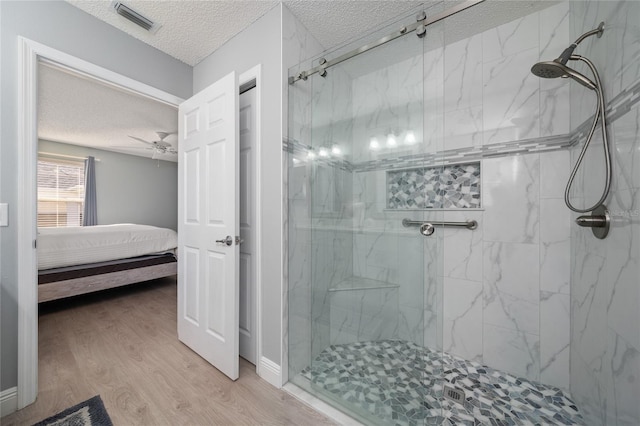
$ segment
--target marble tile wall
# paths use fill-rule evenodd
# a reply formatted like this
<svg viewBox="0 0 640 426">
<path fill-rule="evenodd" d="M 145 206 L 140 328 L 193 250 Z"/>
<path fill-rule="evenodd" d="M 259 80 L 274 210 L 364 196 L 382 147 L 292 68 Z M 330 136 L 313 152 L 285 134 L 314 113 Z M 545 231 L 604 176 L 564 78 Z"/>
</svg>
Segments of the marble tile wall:
<svg viewBox="0 0 640 426">
<path fill-rule="evenodd" d="M 612 216 L 612 229 L 605 240 L 595 239 L 587 229 L 571 226 L 571 361 L 570 386 L 572 394 L 582 410 L 587 424 L 640 425 L 640 329 L 640 173 L 640 108 L 637 104 L 610 113 L 609 137 L 612 145 L 613 175 L 611 194 L 606 202 Z M 605 31 L 601 39 L 591 38 L 577 48 L 575 52 L 590 58 L 599 70 L 608 102 L 623 96 L 640 83 L 640 31 L 636 17 L 640 15 L 640 3 L 633 1 L 593 1 L 589 2 L 571 2 L 572 39 L 605 21 Z M 584 167 L 578 172 L 572 199 L 578 206 L 591 204 L 599 198 L 603 180 L 602 138 L 597 134 L 585 158 Z M 575 129 L 592 116 L 595 106 L 595 97 L 592 91 L 571 85 L 571 128 Z M 573 165 L 583 142 L 583 137 L 570 152 Z M 578 70 L 589 75 L 589 71 L 577 64 Z"/>
<path fill-rule="evenodd" d="M 442 100 L 444 107 L 444 149 L 479 148 L 490 145 L 564 134 L 569 132 L 569 105 L 568 88 L 564 81 L 539 79 L 530 72 L 530 67 L 541 59 L 556 55 L 555 51 L 569 43 L 568 24 L 568 1 L 548 8 L 429 52 L 430 60 L 440 64 L 427 69 L 426 81 L 442 82 L 443 88 Z"/>
<path fill-rule="evenodd" d="M 366 205 L 354 226 L 368 229 L 367 224 L 377 223 L 389 233 L 380 235 L 360 233 L 354 235 L 354 274 L 399 284 L 400 313 L 407 316 L 408 330 L 420 325 L 424 328 L 424 344 L 432 348 L 444 348 L 447 352 L 544 383 L 565 388 L 569 387 L 569 215 L 562 198 L 569 170 L 569 151 L 556 151 L 544 153 L 482 160 L 482 188 L 484 210 L 442 211 L 408 211 L 404 213 L 385 210 L 384 191 L 376 181 L 384 180 L 384 171 L 354 173 L 354 195 Z M 398 229 L 403 216 L 424 220 L 464 221 L 474 219 L 481 225 L 475 230 L 440 228 L 431 238 L 415 238 L 416 231 Z M 418 300 L 410 283 L 423 279 L 423 297 Z M 401 334 L 410 341 L 419 340 L 419 332 Z M 414 264 L 425 263 L 424 270 L 416 269 Z M 421 312 L 415 303 L 422 303 Z"/>
<path fill-rule="evenodd" d="M 430 267 L 424 271 L 423 318 L 425 344 L 525 377 L 564 388 L 569 388 L 569 216 L 562 204 L 563 188 L 568 172 L 568 151 L 553 151 L 482 159 L 482 210 L 423 212 L 423 219 L 459 221 L 476 219 L 481 226 L 475 231 L 448 228 L 436 231 L 435 238 L 426 238 L 420 253 L 434 255 Z M 528 71 L 532 65 L 557 47 L 568 44 L 569 3 L 562 3 L 444 47 L 431 45 L 424 53 L 425 129 L 423 152 L 472 148 L 480 152 L 484 147 L 544 137 L 554 138 L 569 133 L 569 100 L 566 82 L 540 80 Z M 375 223 L 392 231 L 402 219 L 396 212 L 385 210 L 384 170 L 363 168 L 354 156 L 354 196 L 363 206 L 363 213 L 354 222 L 355 226 Z M 365 262 L 369 253 L 375 253 L 373 244 L 362 240 L 354 244 L 354 266 Z M 387 271 L 398 269 L 395 256 L 389 256 Z M 429 35 L 439 35 L 437 27 Z M 410 307 L 401 305 L 401 313 Z M 372 160 L 363 154 L 361 160 Z"/>
<path fill-rule="evenodd" d="M 423 121 L 423 75 L 422 44 L 418 38 L 403 37 L 379 48 L 375 55 L 364 55 L 352 59 L 352 67 L 370 72 L 356 74 L 351 83 L 353 109 L 351 117 L 352 133 L 347 141 L 351 151 L 350 161 L 354 164 L 424 152 L 424 147 L 419 143 L 422 139 Z"/>
<path fill-rule="evenodd" d="M 483 211 L 445 211 L 444 219 L 450 221 L 476 220 L 480 224 L 477 230 L 444 228 L 443 292 L 444 351 L 530 379 L 565 388 L 569 386 L 569 246 L 568 215 L 562 201 L 562 186 L 557 183 L 566 180 L 569 157 L 566 150 L 546 153 L 483 160 Z"/>
</svg>

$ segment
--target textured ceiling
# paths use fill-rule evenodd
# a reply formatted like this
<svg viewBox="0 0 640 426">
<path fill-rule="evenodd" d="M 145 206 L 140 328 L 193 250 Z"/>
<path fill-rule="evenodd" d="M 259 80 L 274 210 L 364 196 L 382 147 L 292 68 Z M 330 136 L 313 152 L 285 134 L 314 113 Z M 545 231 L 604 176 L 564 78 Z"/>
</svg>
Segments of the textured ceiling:
<svg viewBox="0 0 640 426">
<path fill-rule="evenodd" d="M 126 135 L 134 136 L 150 141 L 157 140 L 156 131 L 173 132 L 177 131 L 177 114 L 175 108 L 47 66 L 41 66 L 39 93 L 39 136 L 45 139 L 151 157 L 154 152 Z M 150 45 L 190 65 L 195 65 L 227 41 L 259 18 L 279 2 L 275 1 L 239 1 L 235 0 L 175 1 L 124 0 L 125 4 L 163 26 L 155 34 L 151 34 L 113 12 L 111 0 L 66 0 L 71 4 Z M 288 0 L 283 2 L 321 44 L 328 49 L 363 36 L 374 29 L 380 29 L 394 19 L 416 10 L 421 5 L 431 14 L 452 6 L 461 0 L 427 1 Z M 441 31 L 445 45 L 552 5 L 557 2 L 544 0 L 489 0 L 450 18 L 430 29 L 428 33 Z M 363 66 L 361 59 L 344 64 L 353 68 L 354 74 L 382 66 L 389 61 Z M 177 148 L 177 138 L 172 134 L 167 140 Z M 398 51 L 387 57 L 402 58 L 406 53 Z M 175 156 L 168 155 L 160 158 L 175 161 Z"/>
<path fill-rule="evenodd" d="M 290 0 L 283 2 L 326 50 L 346 41 L 362 37 L 371 30 L 377 28 L 391 20 L 403 15 L 423 4 L 436 3 L 432 1 L 365 1 Z"/>
<path fill-rule="evenodd" d="M 97 148 L 152 158 L 154 151 L 144 144 L 129 137 L 130 135 L 149 141 L 159 140 L 156 131 L 176 133 L 178 126 L 178 116 L 176 108 L 154 100 L 98 82 L 44 63 L 40 63 L 38 73 L 38 138 L 47 140 Z M 154 157 L 162 160 L 177 161 L 177 155 L 164 154 Z M 164 139 L 177 149 L 177 136 L 173 134 Z"/>
<path fill-rule="evenodd" d="M 236 34 L 240 32 L 263 15 L 279 2 L 273 1 L 167 1 L 125 0 L 121 2 L 162 26 L 155 34 L 150 33 L 115 13 L 110 0 L 66 0 L 71 4 L 140 40 L 190 65 L 194 66 Z"/>
<path fill-rule="evenodd" d="M 276 5 L 278 1 L 207 0 L 203 1 L 177 0 L 156 1 L 142 0 L 121 0 L 125 4 L 162 26 L 156 33 L 150 33 L 115 13 L 111 0 L 65 0 L 80 9 L 189 65 L 194 66 L 238 33 L 242 31 Z M 356 0 L 285 0 L 283 2 L 326 50 L 347 41 L 359 38 L 368 32 L 423 5 L 425 9 L 441 3 L 436 9 L 447 9 L 462 0 L 437 0 L 417 1 L 397 0 L 389 1 Z M 490 0 L 461 14 L 447 25 L 448 39 L 460 39 L 556 3 L 548 0 Z"/>
<path fill-rule="evenodd" d="M 124 4 L 161 25 L 160 29 L 154 34 L 148 32 L 115 13 L 109 0 L 66 0 L 71 4 L 113 26 L 150 45 L 192 66 L 195 65 L 235 35 L 243 30 L 276 5 L 278 1 L 247 1 L 227 0 L 205 1 L 169 1 L 123 0 Z M 294 0 L 283 2 L 300 20 L 326 49 L 345 41 L 362 35 L 368 30 L 425 2 L 400 0 L 396 1 Z"/>
</svg>

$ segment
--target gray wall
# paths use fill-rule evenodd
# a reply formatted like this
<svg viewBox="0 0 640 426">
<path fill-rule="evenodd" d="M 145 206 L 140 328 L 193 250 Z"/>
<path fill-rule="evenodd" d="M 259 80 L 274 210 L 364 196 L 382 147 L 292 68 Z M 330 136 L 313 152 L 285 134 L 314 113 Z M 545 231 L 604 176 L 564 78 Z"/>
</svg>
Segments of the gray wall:
<svg viewBox="0 0 640 426">
<path fill-rule="evenodd" d="M 30 285 L 34 283 L 18 283 L 16 265 L 16 218 L 20 213 L 16 211 L 17 195 L 21 189 L 20 182 L 16 182 L 18 150 L 17 142 L 18 50 L 17 36 L 22 36 L 62 51 L 183 98 L 189 98 L 192 93 L 192 68 L 102 22 L 80 10 L 62 1 L 25 2 L 21 1 L 1 1 L 0 6 L 0 60 L 1 100 L 0 179 L 0 202 L 9 203 L 9 227 L 0 228 L 0 252 L 1 306 L 0 389 L 4 390 L 17 385 L 17 295 L 18 285 Z"/>
<path fill-rule="evenodd" d="M 98 216 L 98 224 L 102 225 L 118 223 L 132 223 L 158 226 L 177 230 L 177 162 L 158 161 L 147 158 L 74 145 L 40 140 L 38 150 L 48 152 L 84 157 L 91 155 L 101 160 L 96 165 L 96 184 Z"/>
<path fill-rule="evenodd" d="M 261 173 L 259 178 L 261 187 L 262 202 L 258 209 L 262 221 L 261 240 L 262 315 L 262 355 L 277 364 L 281 365 L 282 302 L 282 134 L 282 107 L 281 16 L 281 7 L 279 4 L 246 29 L 194 67 L 193 86 L 194 93 L 198 92 L 234 70 L 238 75 L 261 63 L 262 67 L 262 87 L 258 87 L 261 98 L 260 113 Z"/>
</svg>

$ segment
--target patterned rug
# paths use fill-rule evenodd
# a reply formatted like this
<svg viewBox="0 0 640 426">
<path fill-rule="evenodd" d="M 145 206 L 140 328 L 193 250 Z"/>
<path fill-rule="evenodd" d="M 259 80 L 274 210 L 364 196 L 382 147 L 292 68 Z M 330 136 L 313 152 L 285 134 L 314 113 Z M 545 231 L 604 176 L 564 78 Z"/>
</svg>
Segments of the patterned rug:
<svg viewBox="0 0 640 426">
<path fill-rule="evenodd" d="M 67 409 L 36 424 L 33 426 L 113 426 L 112 422 L 99 395 Z"/>
</svg>

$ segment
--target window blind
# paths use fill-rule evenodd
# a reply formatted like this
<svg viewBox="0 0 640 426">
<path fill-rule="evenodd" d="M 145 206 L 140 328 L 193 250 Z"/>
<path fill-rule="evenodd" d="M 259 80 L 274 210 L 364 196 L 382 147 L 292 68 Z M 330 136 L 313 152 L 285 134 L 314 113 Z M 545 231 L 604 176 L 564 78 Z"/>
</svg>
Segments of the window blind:
<svg viewBox="0 0 640 426">
<path fill-rule="evenodd" d="M 80 161 L 63 161 L 39 158 L 37 172 L 37 217 L 38 227 L 52 227 L 81 226 L 84 200 L 84 163 Z"/>
</svg>

